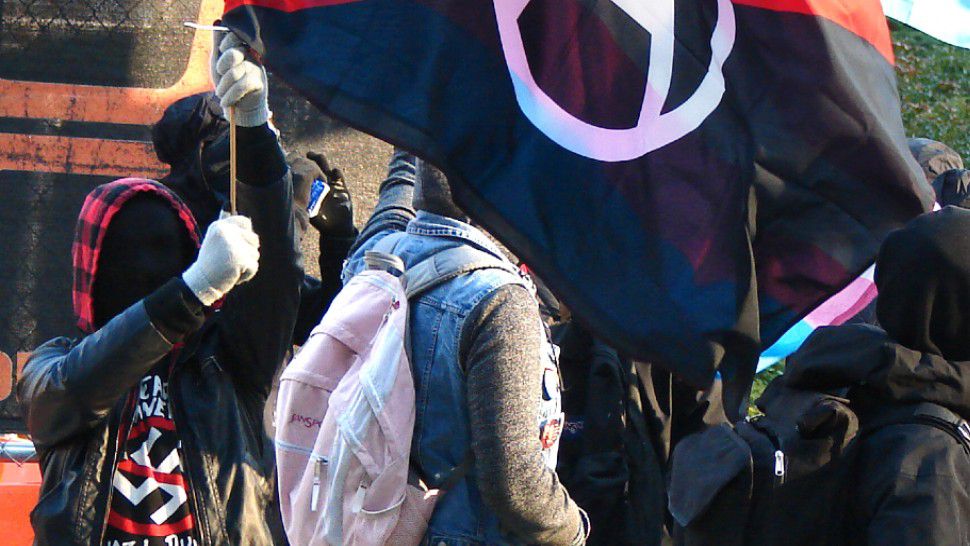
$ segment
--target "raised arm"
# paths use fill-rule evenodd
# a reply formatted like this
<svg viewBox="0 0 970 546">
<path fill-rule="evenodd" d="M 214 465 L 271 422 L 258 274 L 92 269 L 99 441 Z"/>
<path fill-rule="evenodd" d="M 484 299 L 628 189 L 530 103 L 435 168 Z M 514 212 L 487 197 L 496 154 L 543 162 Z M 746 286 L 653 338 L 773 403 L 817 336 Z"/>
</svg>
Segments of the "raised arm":
<svg viewBox="0 0 970 546">
<path fill-rule="evenodd" d="M 245 57 L 243 45 L 231 33 L 219 44 L 220 55 L 214 69 L 219 78 L 216 93 L 224 109 L 234 106 L 237 125 L 238 213 L 251 219 L 253 231 L 259 236 L 259 267 L 255 276 L 229 293 L 219 312 L 218 324 L 221 348 L 228 358 L 221 364 L 242 383 L 250 386 L 260 395 L 268 395 L 273 376 L 291 345 L 292 333 L 299 303 L 300 284 L 303 277 L 302 257 L 292 204 L 292 187 L 290 174 L 276 134 L 268 124 L 269 116 L 265 70 Z"/>
<path fill-rule="evenodd" d="M 387 178 L 380 184 L 378 202 L 370 218 L 361 231 L 360 235 L 352 247 L 343 274 L 344 283 L 363 268 L 363 254 L 372 248 L 380 239 L 394 232 L 404 231 L 412 218 L 416 217 L 412 202 L 415 181 L 416 157 L 402 150 L 395 149 L 388 166 Z"/>
</svg>

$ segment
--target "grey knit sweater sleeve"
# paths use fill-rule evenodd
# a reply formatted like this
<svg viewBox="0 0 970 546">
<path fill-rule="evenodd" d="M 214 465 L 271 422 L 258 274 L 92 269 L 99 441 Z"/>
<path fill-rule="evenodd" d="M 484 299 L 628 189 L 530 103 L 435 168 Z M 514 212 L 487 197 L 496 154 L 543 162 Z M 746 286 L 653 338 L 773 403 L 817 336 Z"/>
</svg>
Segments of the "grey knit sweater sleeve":
<svg viewBox="0 0 970 546">
<path fill-rule="evenodd" d="M 484 501 L 497 515 L 504 530 L 527 543 L 562 545 L 582 544 L 586 537 L 579 509 L 570 497 L 555 473 L 543 463 L 537 417 L 541 391 L 541 332 L 538 306 L 527 290 L 519 285 L 507 285 L 500 288 L 477 305 L 466 319 L 460 342 L 461 361 L 466 373 L 472 444 L 477 474 L 485 478 L 477 481 Z"/>
</svg>

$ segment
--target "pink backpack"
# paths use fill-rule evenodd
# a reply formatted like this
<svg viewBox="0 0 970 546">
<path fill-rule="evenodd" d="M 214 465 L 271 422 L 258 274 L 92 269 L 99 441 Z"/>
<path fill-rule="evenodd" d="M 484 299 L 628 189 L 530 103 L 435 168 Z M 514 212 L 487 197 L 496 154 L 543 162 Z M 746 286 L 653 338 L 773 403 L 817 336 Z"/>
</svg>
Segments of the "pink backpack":
<svg viewBox="0 0 970 546">
<path fill-rule="evenodd" d="M 410 470 L 410 449 L 415 417 L 415 391 L 407 352 L 408 300 L 453 278 L 480 269 L 500 268 L 516 272 L 511 265 L 465 245 L 438 253 L 398 277 L 388 271 L 404 271 L 403 262 L 395 255 L 369 251 L 364 258 L 368 268 L 351 279 L 336 297 L 325 316 L 281 376 L 276 411 L 276 450 L 282 517 L 290 543 L 296 545 L 418 545 L 423 538 L 439 494 L 459 481 L 472 462 L 468 456 L 437 489 L 429 489 Z"/>
</svg>

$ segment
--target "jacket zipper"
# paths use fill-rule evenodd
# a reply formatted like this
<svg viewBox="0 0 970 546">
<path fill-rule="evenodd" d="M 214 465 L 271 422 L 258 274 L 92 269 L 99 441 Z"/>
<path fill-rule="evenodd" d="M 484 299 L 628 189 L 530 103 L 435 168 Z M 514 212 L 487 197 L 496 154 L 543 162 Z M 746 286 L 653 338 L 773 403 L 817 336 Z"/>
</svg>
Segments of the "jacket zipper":
<svg viewBox="0 0 970 546">
<path fill-rule="evenodd" d="M 196 496 L 193 485 L 194 481 L 188 461 L 190 459 L 188 447 L 189 443 L 183 440 L 184 436 L 180 434 L 178 438 L 181 451 L 181 462 L 183 469 L 183 474 L 188 478 L 186 487 L 193 513 L 194 520 L 198 522 L 198 537 L 201 545 L 207 545 L 212 543 L 208 539 L 207 532 L 208 520 L 204 515 L 199 500 Z M 172 363 L 169 375 L 169 400 L 172 405 L 172 414 L 175 430 L 179 431 L 179 426 L 181 405 L 178 401 L 178 391 L 175 387 L 176 357 Z"/>
<path fill-rule="evenodd" d="M 130 390 L 128 395 L 119 425 L 119 430 L 118 435 L 115 440 L 115 448 L 109 473 L 108 490 L 107 500 L 98 545 L 103 544 L 107 529 L 113 497 L 113 480 L 122 447 L 126 445 L 127 437 L 130 433 L 133 419 L 134 419 L 134 409 L 135 403 L 134 390 Z"/>
</svg>

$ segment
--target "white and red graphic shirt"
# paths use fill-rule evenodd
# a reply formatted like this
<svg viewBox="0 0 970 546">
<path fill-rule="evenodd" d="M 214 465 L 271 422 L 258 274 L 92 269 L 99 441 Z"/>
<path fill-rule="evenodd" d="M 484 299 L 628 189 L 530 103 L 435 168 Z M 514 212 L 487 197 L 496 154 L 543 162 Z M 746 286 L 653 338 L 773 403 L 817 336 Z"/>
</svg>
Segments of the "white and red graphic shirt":
<svg viewBox="0 0 970 546">
<path fill-rule="evenodd" d="M 121 453 L 113 477 L 113 492 L 103 546 L 199 546 L 194 534 L 194 521 L 188 500 L 188 489 L 183 472 L 179 441 L 168 400 L 168 384 L 169 364 L 165 361 L 144 377 L 136 389 L 131 426 L 126 438 L 122 438 Z"/>
</svg>

